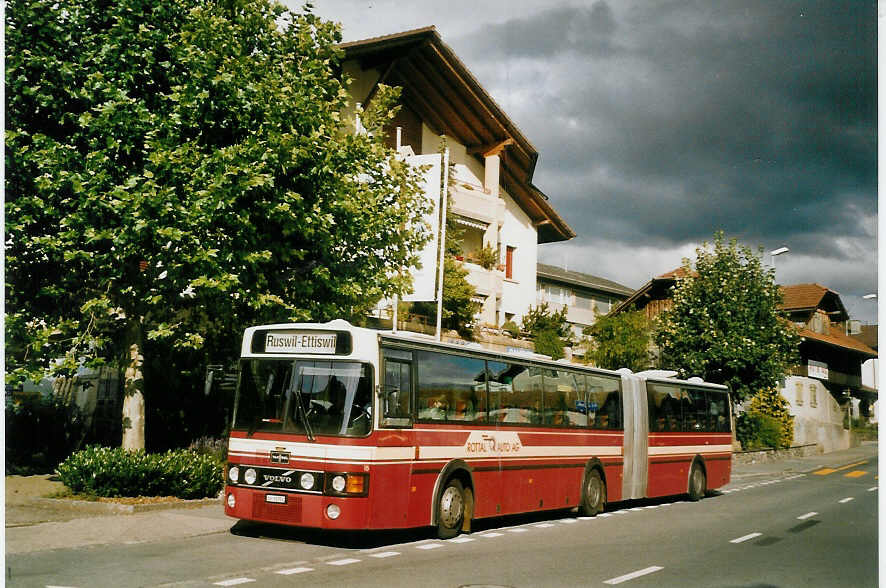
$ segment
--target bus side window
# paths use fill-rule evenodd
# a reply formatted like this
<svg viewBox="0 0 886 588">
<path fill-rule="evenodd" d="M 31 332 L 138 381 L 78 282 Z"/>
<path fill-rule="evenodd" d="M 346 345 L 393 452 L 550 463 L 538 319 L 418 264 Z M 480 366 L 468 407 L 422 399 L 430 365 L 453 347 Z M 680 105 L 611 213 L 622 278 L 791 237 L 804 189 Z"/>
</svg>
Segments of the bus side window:
<svg viewBox="0 0 886 588">
<path fill-rule="evenodd" d="M 385 368 L 382 399 L 385 418 L 408 419 L 411 415 L 411 394 L 412 390 L 411 379 L 411 362 L 401 360 L 385 356 Z"/>
</svg>

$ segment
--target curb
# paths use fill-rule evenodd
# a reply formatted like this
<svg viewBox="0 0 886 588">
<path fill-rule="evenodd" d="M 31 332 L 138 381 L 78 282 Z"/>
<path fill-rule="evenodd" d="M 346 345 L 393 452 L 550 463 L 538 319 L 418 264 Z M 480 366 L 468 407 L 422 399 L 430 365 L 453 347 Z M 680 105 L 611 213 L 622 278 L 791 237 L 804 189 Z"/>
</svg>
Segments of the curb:
<svg viewBox="0 0 886 588">
<path fill-rule="evenodd" d="M 68 499 L 40 498 L 32 498 L 29 503 L 35 506 L 60 509 L 96 515 L 134 514 L 135 513 L 175 509 L 190 509 L 216 505 L 222 506 L 221 498 L 209 498 L 190 500 L 182 500 L 141 504 L 126 504 L 111 502 L 88 501 Z"/>
</svg>

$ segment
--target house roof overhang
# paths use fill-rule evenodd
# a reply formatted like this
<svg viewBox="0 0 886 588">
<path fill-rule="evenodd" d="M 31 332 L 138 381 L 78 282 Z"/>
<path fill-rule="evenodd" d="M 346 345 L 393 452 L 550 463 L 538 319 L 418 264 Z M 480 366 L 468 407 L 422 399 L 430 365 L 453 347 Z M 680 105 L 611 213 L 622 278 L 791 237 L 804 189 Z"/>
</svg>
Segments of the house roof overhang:
<svg viewBox="0 0 886 588">
<path fill-rule="evenodd" d="M 467 147 L 469 153 L 482 162 L 486 154 L 499 154 L 501 161 L 500 183 L 532 221 L 537 229 L 539 244 L 572 239 L 576 234 L 552 207 L 547 196 L 531 182 L 539 153 L 489 95 L 455 54 L 442 40 L 435 27 L 431 26 L 386 36 L 339 44 L 345 54 L 344 61 L 356 60 L 362 69 L 374 69 L 380 73 L 377 83 L 403 87 L 402 102 L 417 114 L 436 132 L 450 136 Z M 365 99 L 372 99 L 374 88 Z"/>
<path fill-rule="evenodd" d="M 878 357 L 878 353 L 860 341 L 850 336 L 834 330 L 829 334 L 817 333 L 809 329 L 802 328 L 798 330 L 798 335 L 803 339 L 816 342 L 848 352 L 855 353 L 863 357 L 863 361 L 869 359 Z"/>
</svg>

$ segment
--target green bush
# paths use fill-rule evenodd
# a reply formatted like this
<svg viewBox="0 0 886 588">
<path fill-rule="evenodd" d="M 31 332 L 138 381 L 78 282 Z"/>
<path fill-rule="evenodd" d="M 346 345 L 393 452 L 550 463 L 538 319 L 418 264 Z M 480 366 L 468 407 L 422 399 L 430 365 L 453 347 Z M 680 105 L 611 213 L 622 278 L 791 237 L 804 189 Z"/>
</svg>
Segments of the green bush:
<svg viewBox="0 0 886 588">
<path fill-rule="evenodd" d="M 775 417 L 756 412 L 746 412 L 739 415 L 736 420 L 736 435 L 744 450 L 751 450 L 767 448 L 778 448 L 782 446 L 782 425 Z"/>
<path fill-rule="evenodd" d="M 185 499 L 192 499 L 217 496 L 223 486 L 223 464 L 214 457 L 188 450 L 173 450 L 157 454 L 147 454 L 142 451 L 130 451 L 119 448 L 108 448 L 93 446 L 72 455 L 58 466 L 57 470 L 60 480 L 73 492 L 105 497 L 174 496 Z"/>
<path fill-rule="evenodd" d="M 502 326 L 502 330 L 510 334 L 512 338 L 519 338 L 521 334 L 519 326 L 511 320 L 507 320 Z"/>
</svg>

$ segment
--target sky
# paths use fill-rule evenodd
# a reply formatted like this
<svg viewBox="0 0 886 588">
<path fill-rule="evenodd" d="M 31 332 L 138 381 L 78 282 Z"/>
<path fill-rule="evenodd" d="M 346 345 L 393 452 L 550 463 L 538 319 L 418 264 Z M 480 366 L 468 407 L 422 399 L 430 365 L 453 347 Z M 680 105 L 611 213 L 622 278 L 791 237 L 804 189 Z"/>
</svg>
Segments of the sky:
<svg viewBox="0 0 886 588">
<path fill-rule="evenodd" d="M 533 183 L 549 197 L 551 204 L 578 235 L 568 242 L 539 246 L 539 262 L 599 276 L 635 288 L 676 267 L 718 231 L 763 254 L 764 264 L 775 265 L 778 284 L 818 283 L 839 293 L 852 318 L 876 324 L 878 301 L 861 298 L 877 291 L 877 7 L 875 2 L 655 0 L 491 0 L 403 1 L 391 0 L 313 0 L 315 14 L 341 23 L 345 42 L 435 25 L 440 35 L 539 152 Z M 767 252 L 783 247 L 791 250 L 774 258 Z"/>
</svg>

